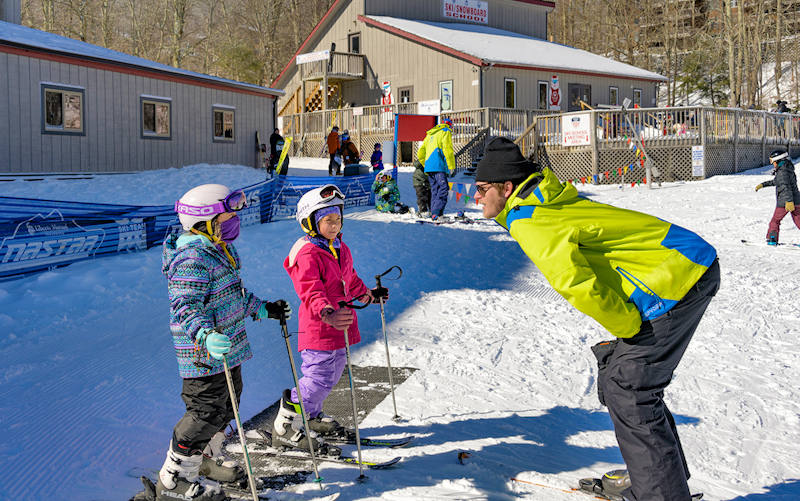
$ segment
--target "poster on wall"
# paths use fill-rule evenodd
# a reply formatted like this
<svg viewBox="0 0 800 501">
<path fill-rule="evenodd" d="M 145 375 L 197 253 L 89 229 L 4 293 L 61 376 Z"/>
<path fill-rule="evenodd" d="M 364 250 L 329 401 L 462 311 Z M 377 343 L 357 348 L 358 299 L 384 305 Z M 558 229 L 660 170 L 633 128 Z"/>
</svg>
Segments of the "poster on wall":
<svg viewBox="0 0 800 501">
<path fill-rule="evenodd" d="M 548 101 L 550 110 L 561 110 L 561 103 L 562 99 L 558 76 L 556 75 L 551 76 L 549 97 Z"/>
<path fill-rule="evenodd" d="M 452 80 L 450 81 L 439 82 L 440 111 L 443 112 L 452 110 L 453 102 L 452 103 L 453 95 L 452 97 L 453 84 Z"/>
<path fill-rule="evenodd" d="M 692 157 L 692 177 L 705 177 L 705 164 L 704 145 L 693 145 L 691 153 Z"/>
<path fill-rule="evenodd" d="M 484 24 L 488 24 L 488 2 L 480 0 L 443 0 L 443 13 L 445 18 L 475 22 Z"/>
<path fill-rule="evenodd" d="M 591 144 L 591 114 L 572 114 L 562 116 L 562 146 L 581 146 Z"/>
<path fill-rule="evenodd" d="M 423 115 L 440 115 L 441 111 L 440 104 L 440 100 L 427 100 L 425 101 L 421 101 L 417 103 L 418 114 Z"/>
</svg>

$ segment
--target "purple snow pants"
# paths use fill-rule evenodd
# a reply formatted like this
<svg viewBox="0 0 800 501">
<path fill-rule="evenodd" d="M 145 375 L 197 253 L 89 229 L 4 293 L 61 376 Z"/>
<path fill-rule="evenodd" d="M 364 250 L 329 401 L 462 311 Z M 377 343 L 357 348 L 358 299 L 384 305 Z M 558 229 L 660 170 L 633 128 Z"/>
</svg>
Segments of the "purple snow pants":
<svg viewBox="0 0 800 501">
<path fill-rule="evenodd" d="M 303 375 L 298 382 L 303 399 L 305 410 L 309 418 L 315 417 L 322 411 L 323 403 L 325 399 L 339 380 L 346 364 L 346 348 L 329 351 L 307 349 L 301 352 L 302 365 L 301 370 Z M 292 388 L 291 398 L 293 402 L 299 402 L 297 388 Z"/>
</svg>

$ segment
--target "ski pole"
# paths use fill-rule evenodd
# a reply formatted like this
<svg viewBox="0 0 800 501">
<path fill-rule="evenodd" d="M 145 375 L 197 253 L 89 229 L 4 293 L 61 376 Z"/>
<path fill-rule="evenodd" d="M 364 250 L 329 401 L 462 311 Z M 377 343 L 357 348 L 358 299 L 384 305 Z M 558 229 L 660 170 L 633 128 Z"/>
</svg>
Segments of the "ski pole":
<svg viewBox="0 0 800 501">
<path fill-rule="evenodd" d="M 354 382 L 351 359 L 348 329 L 344 328 L 344 334 L 346 353 L 346 360 L 348 369 L 349 381 L 351 396 L 353 415 L 353 424 L 356 437 L 356 441 L 360 474 L 357 480 L 362 481 L 367 478 L 364 474 L 360 436 L 358 424 L 357 407 L 354 386 Z M 340 308 L 349 307 L 359 309 L 366 307 L 369 303 L 361 306 L 354 305 L 352 302 L 359 298 L 354 298 L 351 302 L 341 301 L 339 303 Z"/>
<path fill-rule="evenodd" d="M 319 484 L 321 491 L 323 488 L 322 483 L 322 479 L 319 474 L 317 460 L 311 436 L 311 431 L 307 423 L 307 417 L 299 383 L 296 369 L 292 353 L 286 321 L 285 314 L 282 310 L 280 317 L 280 322 L 289 358 L 291 369 L 300 406 L 303 424 L 306 434 L 315 475 L 315 481 Z"/>
<path fill-rule="evenodd" d="M 394 389 L 393 378 L 393 371 L 390 359 L 388 340 L 386 328 L 384 304 L 384 299 L 380 298 L 380 308 L 382 324 L 382 329 L 384 338 L 390 386 L 394 412 L 393 420 L 397 421 L 401 419 L 397 411 Z M 375 276 L 377 289 L 378 288 L 382 287 L 381 278 L 396 268 L 399 272 L 398 276 L 391 279 L 394 280 L 399 279 L 402 275 L 402 269 L 398 266 L 393 266 L 380 274 Z"/>
<path fill-rule="evenodd" d="M 247 470 L 249 486 L 253 497 L 253 501 L 259 501 L 258 495 L 246 443 L 245 433 L 241 423 L 238 408 L 237 399 L 231 375 L 226 356 L 223 354 L 223 361 L 225 374 L 230 396 L 231 404 L 237 426 L 238 432 L 244 455 Z"/>
</svg>

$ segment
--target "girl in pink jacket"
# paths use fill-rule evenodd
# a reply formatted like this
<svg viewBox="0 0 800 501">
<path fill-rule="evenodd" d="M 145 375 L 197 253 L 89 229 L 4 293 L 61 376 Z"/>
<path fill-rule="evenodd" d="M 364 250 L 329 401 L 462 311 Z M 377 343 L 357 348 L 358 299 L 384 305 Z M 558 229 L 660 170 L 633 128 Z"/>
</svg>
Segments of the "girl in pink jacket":
<svg viewBox="0 0 800 501">
<path fill-rule="evenodd" d="M 346 432 L 339 423 L 322 412 L 323 402 L 342 375 L 346 362 L 344 330 L 347 330 L 349 344 L 354 345 L 360 341 L 357 318 L 353 309 L 338 306 L 340 301 L 378 302 L 381 298 L 388 299 L 388 290 L 382 287 L 370 290 L 359 277 L 353 267 L 353 259 L 349 248 L 341 240 L 344 194 L 334 185 L 328 185 L 306 192 L 298 202 L 297 219 L 306 235 L 296 242 L 283 263 L 300 299 L 298 348 L 301 353 L 303 377 L 298 382 L 307 414 L 309 430 L 323 436 L 345 436 Z M 284 390 L 277 416 L 273 424 L 273 444 L 308 449 L 308 443 L 303 428 L 297 388 Z M 315 450 L 324 443 L 312 434 Z"/>
</svg>

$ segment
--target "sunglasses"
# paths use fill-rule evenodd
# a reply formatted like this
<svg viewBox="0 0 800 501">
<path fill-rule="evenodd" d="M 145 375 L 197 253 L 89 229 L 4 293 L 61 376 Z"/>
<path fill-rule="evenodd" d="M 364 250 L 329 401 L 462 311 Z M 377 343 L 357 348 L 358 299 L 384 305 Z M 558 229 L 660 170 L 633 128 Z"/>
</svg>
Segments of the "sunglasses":
<svg viewBox="0 0 800 501">
<path fill-rule="evenodd" d="M 320 196 L 323 202 L 326 202 L 332 199 L 337 197 L 343 201 L 345 197 L 338 187 L 334 185 L 327 185 L 322 188 L 320 192 Z"/>
<path fill-rule="evenodd" d="M 176 201 L 174 209 L 177 213 L 196 216 L 206 216 L 228 212 L 235 212 L 244 209 L 247 205 L 247 201 L 246 196 L 242 190 L 235 190 L 229 194 L 222 200 L 214 204 L 202 206 L 193 206 Z"/>
</svg>

